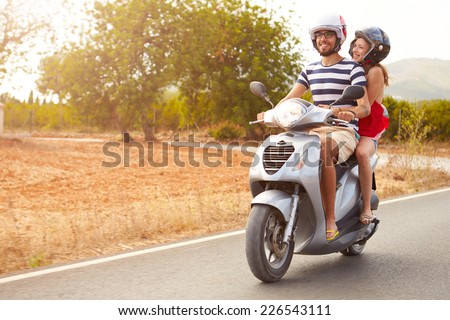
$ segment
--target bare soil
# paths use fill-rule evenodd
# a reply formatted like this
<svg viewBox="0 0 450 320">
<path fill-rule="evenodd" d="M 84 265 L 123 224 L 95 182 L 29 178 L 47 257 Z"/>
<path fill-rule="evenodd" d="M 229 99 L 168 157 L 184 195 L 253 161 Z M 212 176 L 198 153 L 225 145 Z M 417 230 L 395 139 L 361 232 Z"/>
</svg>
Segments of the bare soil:
<svg viewBox="0 0 450 320">
<path fill-rule="evenodd" d="M 124 146 L 120 143 L 107 145 L 97 142 L 83 142 L 72 140 L 0 139 L 0 274 L 55 263 L 64 262 L 224 231 L 244 228 L 251 198 L 248 183 L 248 167 L 252 156 L 236 151 L 222 151 L 210 147 L 208 155 L 200 150 L 165 148 L 162 144 L 155 144 L 151 150 L 147 144 L 141 149 L 136 144 L 129 147 L 129 165 L 124 162 L 126 155 Z M 390 166 L 378 169 L 377 181 L 381 198 L 448 186 L 448 173 L 427 169 L 413 172 Z M 149 164 L 149 156 L 162 166 Z M 169 160 L 164 165 L 164 155 Z"/>
</svg>

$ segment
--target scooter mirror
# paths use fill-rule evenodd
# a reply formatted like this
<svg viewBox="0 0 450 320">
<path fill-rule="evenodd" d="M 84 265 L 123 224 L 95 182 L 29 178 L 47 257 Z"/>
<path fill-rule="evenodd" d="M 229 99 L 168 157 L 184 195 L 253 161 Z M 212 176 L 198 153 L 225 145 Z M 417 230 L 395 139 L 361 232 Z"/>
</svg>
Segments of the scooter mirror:
<svg viewBox="0 0 450 320">
<path fill-rule="evenodd" d="M 260 82 L 256 81 L 254 81 L 250 83 L 250 89 L 253 94 L 259 97 L 264 99 L 266 101 L 274 108 L 274 105 L 267 94 L 267 90 L 264 84 Z"/>
<path fill-rule="evenodd" d="M 337 103 L 345 102 L 343 101 L 355 100 L 363 97 L 365 92 L 363 86 L 352 85 L 345 88 L 340 98 L 339 98 L 329 106 L 336 104 Z"/>
<path fill-rule="evenodd" d="M 345 88 L 343 93 L 342 96 L 344 99 L 349 100 L 355 100 L 363 97 L 365 92 L 362 86 L 353 85 Z"/>
<path fill-rule="evenodd" d="M 260 82 L 256 81 L 254 81 L 250 83 L 250 89 L 252 93 L 253 94 L 261 98 L 266 99 L 267 97 L 267 90 L 264 84 Z"/>
</svg>

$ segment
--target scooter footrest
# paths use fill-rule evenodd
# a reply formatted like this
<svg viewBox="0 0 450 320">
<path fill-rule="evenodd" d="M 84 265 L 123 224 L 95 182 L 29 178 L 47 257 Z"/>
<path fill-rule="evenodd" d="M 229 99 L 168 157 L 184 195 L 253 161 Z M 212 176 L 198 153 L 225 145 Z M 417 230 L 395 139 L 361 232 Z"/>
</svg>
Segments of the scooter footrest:
<svg viewBox="0 0 450 320">
<path fill-rule="evenodd" d="M 368 235 L 362 239 L 354 243 L 361 245 L 365 244 L 373 235 L 377 230 L 378 226 L 378 225 L 380 222 L 380 220 L 379 219 L 375 217 L 372 221 L 371 224 L 375 224 L 372 227 L 372 229 Z M 369 227 L 371 227 L 370 224 Z"/>
</svg>

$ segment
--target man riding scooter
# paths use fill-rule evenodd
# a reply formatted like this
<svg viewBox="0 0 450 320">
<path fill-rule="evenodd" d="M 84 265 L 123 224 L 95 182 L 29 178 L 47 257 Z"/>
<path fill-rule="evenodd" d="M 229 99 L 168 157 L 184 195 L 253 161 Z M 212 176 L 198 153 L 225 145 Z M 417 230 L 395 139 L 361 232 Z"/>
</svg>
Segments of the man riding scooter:
<svg viewBox="0 0 450 320">
<path fill-rule="evenodd" d="M 366 90 L 365 95 L 352 104 L 334 105 L 330 108 L 330 104 L 338 98 L 346 87 L 350 85 L 357 85 L 365 87 L 367 83 L 364 70 L 360 65 L 338 54 L 346 38 L 347 32 L 345 21 L 342 16 L 336 14 L 321 17 L 310 29 L 310 36 L 314 47 L 322 57 L 321 61 L 310 64 L 303 70 L 294 86 L 288 94 L 280 103 L 288 99 L 299 98 L 309 89 L 312 94 L 314 104 L 322 108 L 331 109 L 336 117 L 350 122 L 356 118 L 362 118 L 370 115 L 370 106 Z M 352 128 L 335 126 L 333 127 L 322 127 L 313 129 L 309 132 L 319 136 L 321 143 L 321 152 L 320 157 L 322 165 L 322 172 L 320 182 L 320 187 L 326 219 L 326 239 L 331 242 L 338 237 L 340 232 L 336 223 L 335 212 L 336 186 L 336 173 L 335 164 L 344 162 L 354 153 L 357 143 L 358 133 Z M 262 119 L 262 114 L 258 114 L 258 119 Z"/>
</svg>

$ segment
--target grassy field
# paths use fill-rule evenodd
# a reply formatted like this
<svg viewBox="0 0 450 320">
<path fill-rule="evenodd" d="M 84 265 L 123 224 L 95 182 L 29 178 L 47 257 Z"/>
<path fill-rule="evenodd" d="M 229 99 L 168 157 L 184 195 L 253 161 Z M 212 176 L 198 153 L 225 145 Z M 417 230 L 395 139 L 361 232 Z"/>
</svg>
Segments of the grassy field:
<svg viewBox="0 0 450 320">
<path fill-rule="evenodd" d="M 90 257 L 229 230 L 239 229 L 245 226 L 251 199 L 248 184 L 248 167 L 251 157 L 238 151 L 219 152 L 213 147 L 207 155 L 200 150 L 166 148 L 159 143 L 150 148 L 144 144 L 142 150 L 136 146 L 130 149 L 128 166 L 124 165 L 124 160 L 127 156 L 122 145 L 73 141 L 22 139 L 0 139 L 0 257 L 0 274 L 40 266 Z M 446 172 L 429 169 L 413 170 L 400 161 L 395 161 L 395 155 L 404 151 L 397 146 L 387 146 L 379 150 L 393 156 L 390 166 L 377 168 L 378 193 L 381 199 L 399 195 L 448 186 L 449 176 Z M 448 147 L 444 146 L 438 154 L 447 156 Z M 149 160 L 163 165 L 159 166 L 149 165 Z M 144 156 L 139 163 L 139 151 Z"/>
</svg>

